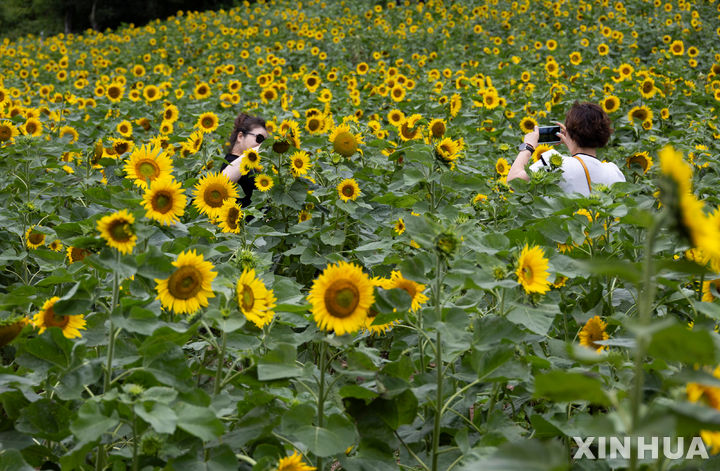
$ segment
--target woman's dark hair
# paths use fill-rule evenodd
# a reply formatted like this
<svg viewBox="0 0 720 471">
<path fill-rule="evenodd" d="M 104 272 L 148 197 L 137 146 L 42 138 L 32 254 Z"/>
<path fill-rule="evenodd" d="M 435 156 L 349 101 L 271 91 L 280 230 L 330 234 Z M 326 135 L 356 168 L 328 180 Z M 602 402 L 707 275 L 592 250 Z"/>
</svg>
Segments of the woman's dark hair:
<svg viewBox="0 0 720 471">
<path fill-rule="evenodd" d="M 243 134 L 250 131 L 253 127 L 258 126 L 264 128 L 266 127 L 266 122 L 263 118 L 249 115 L 242 112 L 235 118 L 233 130 L 230 136 L 229 142 L 229 146 L 227 153 L 231 152 L 235 144 L 238 134 L 242 132 Z"/>
<path fill-rule="evenodd" d="M 597 148 L 604 147 L 607 143 L 613 131 L 609 117 L 599 105 L 587 102 L 583 103 L 575 102 L 566 115 L 565 124 L 569 137 L 573 139 L 578 146 L 589 148 Z"/>
</svg>

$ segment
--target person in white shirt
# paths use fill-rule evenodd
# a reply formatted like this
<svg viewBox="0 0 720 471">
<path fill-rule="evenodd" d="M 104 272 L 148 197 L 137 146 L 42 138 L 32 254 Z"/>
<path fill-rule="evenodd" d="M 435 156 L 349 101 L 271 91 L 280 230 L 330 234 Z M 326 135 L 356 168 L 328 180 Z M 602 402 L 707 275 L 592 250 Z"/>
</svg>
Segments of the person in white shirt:
<svg viewBox="0 0 720 471">
<path fill-rule="evenodd" d="M 607 186 L 617 182 L 624 182 L 625 178 L 616 164 L 607 162 L 601 162 L 597 157 L 597 149 L 606 146 L 612 132 L 609 117 L 598 104 L 575 102 L 566 115 L 565 124 L 557 123 L 561 129 L 557 136 L 570 152 L 570 157 L 563 156 L 561 169 L 563 176 L 560 186 L 566 193 L 579 193 L 586 196 L 590 194 L 593 184 L 603 184 Z M 524 142 L 519 146 L 520 150 L 508 173 L 507 182 L 519 178 L 528 181 L 529 177 L 525 169 L 538 143 L 539 137 L 538 127 L 524 136 Z M 532 172 L 537 171 L 547 163 L 547 159 L 539 159 L 529 167 Z"/>
</svg>

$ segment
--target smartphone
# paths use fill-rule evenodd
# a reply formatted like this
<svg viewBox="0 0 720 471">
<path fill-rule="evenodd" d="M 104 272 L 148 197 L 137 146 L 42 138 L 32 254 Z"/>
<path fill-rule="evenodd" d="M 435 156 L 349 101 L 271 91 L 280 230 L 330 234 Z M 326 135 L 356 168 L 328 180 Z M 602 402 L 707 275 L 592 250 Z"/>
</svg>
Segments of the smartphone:
<svg viewBox="0 0 720 471">
<path fill-rule="evenodd" d="M 539 132 L 539 138 L 538 142 L 548 144 L 556 144 L 561 142 L 560 138 L 556 134 L 561 131 L 560 126 L 555 125 L 553 126 L 541 126 L 538 128 Z"/>
</svg>

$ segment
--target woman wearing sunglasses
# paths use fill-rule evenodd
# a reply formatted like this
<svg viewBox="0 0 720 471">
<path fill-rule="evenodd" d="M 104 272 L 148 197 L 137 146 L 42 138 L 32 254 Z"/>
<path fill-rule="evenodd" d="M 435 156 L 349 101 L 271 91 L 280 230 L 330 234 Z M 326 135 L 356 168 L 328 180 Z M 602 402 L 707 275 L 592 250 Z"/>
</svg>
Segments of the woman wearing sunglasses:
<svg viewBox="0 0 720 471">
<path fill-rule="evenodd" d="M 269 136 L 263 118 L 248 115 L 244 113 L 240 113 L 236 118 L 234 122 L 234 127 L 229 140 L 230 144 L 228 151 L 225 157 L 226 162 L 221 168 L 222 173 L 228 177 L 231 181 L 238 183 L 244 192 L 245 196 L 239 201 L 242 207 L 248 207 L 251 201 L 251 197 L 254 186 L 254 176 L 249 173 L 245 175 L 241 175 L 241 157 L 246 150 L 259 147 L 262 142 Z"/>
</svg>

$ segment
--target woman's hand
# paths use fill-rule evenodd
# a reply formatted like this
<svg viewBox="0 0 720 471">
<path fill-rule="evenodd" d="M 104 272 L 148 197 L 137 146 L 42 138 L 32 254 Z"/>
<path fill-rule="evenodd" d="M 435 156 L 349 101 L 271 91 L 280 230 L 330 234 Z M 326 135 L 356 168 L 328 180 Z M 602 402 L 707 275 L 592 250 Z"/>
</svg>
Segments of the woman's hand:
<svg viewBox="0 0 720 471">
<path fill-rule="evenodd" d="M 529 133 L 527 133 L 524 137 L 524 143 L 525 143 L 535 148 L 537 147 L 539 139 L 539 131 L 537 126 L 535 126 L 533 131 Z"/>
<path fill-rule="evenodd" d="M 567 133 L 566 128 L 564 124 L 559 122 L 554 123 L 561 127 L 561 131 L 557 134 L 562 143 L 570 150 L 575 147 L 574 141 L 571 140 Z"/>
</svg>

